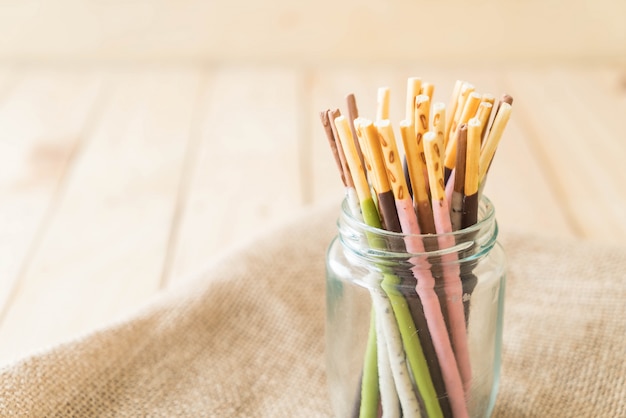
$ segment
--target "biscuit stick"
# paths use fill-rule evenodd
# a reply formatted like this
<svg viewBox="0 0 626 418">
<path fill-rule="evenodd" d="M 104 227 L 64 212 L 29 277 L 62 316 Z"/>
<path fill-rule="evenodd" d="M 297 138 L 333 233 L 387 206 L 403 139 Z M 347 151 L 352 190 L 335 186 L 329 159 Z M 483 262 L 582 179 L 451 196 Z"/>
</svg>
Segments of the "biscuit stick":
<svg viewBox="0 0 626 418">
<path fill-rule="evenodd" d="M 445 291 L 447 316 L 449 321 L 448 327 L 463 387 L 467 396 L 471 383 L 471 367 L 469 359 L 469 353 L 465 322 L 464 308 L 462 299 L 463 292 L 457 253 L 444 251 L 455 246 L 455 239 L 450 233 L 452 229 L 449 212 L 449 207 L 446 199 L 443 175 L 443 163 L 442 152 L 443 144 L 436 134 L 429 132 L 424 136 L 424 147 L 428 171 L 434 217 L 440 251 L 442 251 L 443 278 Z M 457 414 L 454 404 L 452 407 L 456 418 Z"/>
</svg>

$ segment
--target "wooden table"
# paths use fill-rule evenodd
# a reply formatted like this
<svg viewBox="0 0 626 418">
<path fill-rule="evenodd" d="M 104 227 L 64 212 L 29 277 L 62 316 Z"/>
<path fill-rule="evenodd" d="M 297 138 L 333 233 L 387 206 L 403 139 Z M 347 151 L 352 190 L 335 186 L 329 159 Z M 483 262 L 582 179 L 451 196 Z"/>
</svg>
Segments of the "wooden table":
<svg viewBox="0 0 626 418">
<path fill-rule="evenodd" d="M 472 81 L 480 92 L 511 93 L 515 98 L 513 117 L 497 153 L 485 191 L 495 203 L 502 228 L 533 233 L 623 243 L 626 232 L 626 68 L 618 65 L 558 66 L 485 69 L 411 65 L 384 67 L 244 66 L 52 66 L 33 65 L 0 68 L 0 365 L 82 334 L 136 311 L 159 291 L 180 284 L 214 255 L 297 213 L 301 208 L 342 198 L 342 188 L 318 118 L 319 109 L 344 106 L 344 94 L 354 91 L 362 115 L 374 117 L 376 89 L 386 84 L 392 88 L 392 121 L 401 120 L 406 77 L 417 75 L 436 84 L 435 99 L 447 103 L 456 78 Z"/>
</svg>

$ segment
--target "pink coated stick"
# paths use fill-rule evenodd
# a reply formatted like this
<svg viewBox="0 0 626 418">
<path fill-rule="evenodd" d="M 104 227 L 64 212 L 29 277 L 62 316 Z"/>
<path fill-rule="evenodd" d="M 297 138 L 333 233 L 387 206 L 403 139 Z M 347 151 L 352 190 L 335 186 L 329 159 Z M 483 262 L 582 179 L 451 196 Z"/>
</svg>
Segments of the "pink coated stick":
<svg viewBox="0 0 626 418">
<path fill-rule="evenodd" d="M 429 331 L 431 335 L 434 348 L 437 355 L 454 417 L 468 417 L 463 383 L 442 313 L 439 299 L 434 291 L 435 281 L 427 261 L 422 258 L 416 258 L 411 260 L 415 265 L 413 273 L 417 280 L 416 290 L 421 300 Z M 406 249 L 411 253 L 425 253 L 424 242 L 416 234 L 421 233 L 411 197 L 400 200 L 396 199 L 396 206 L 403 233 L 409 234 L 405 239 Z"/>
<path fill-rule="evenodd" d="M 442 254 L 443 276 L 450 331 L 454 350 L 466 393 L 468 392 L 471 384 L 471 369 L 467 339 L 463 301 L 463 290 L 460 278 L 460 268 L 457 262 L 457 255 L 453 253 Z M 452 229 L 447 201 L 444 199 L 433 201 L 433 211 L 436 230 L 438 234 L 443 234 L 437 239 L 441 250 L 451 248 L 455 245 L 455 239 L 450 233 Z"/>
</svg>

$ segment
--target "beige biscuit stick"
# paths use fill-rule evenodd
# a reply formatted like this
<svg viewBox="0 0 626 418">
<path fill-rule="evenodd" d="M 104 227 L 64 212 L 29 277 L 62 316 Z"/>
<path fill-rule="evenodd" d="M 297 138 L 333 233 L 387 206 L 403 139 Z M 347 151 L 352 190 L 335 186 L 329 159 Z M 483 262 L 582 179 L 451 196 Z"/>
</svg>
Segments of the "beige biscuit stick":
<svg viewBox="0 0 626 418">
<path fill-rule="evenodd" d="M 406 156 L 410 180 L 413 193 L 414 206 L 417 212 L 420 229 L 422 233 L 435 233 L 432 209 L 430 203 L 426 173 L 426 168 L 423 151 L 423 146 L 421 151 L 414 136 L 415 129 L 408 120 L 404 120 L 400 122 L 400 130 Z"/>
<path fill-rule="evenodd" d="M 346 103 L 348 111 L 348 121 L 352 136 L 354 138 L 356 150 L 362 165 L 365 165 L 363 154 L 357 141 L 356 131 L 353 123 L 355 119 L 359 117 L 359 113 L 354 94 L 350 93 L 351 94 L 346 95 Z"/>
<path fill-rule="evenodd" d="M 423 134 L 429 130 L 430 116 L 430 103 L 431 105 L 430 97 L 427 95 L 421 94 L 416 97 L 415 102 L 415 111 L 416 135 Z M 421 137 L 417 139 L 419 144 L 421 141 Z"/>
<path fill-rule="evenodd" d="M 426 159 L 424 156 L 424 135 L 428 130 L 430 123 L 430 100 L 427 95 L 421 94 L 415 98 L 415 140 L 417 143 L 417 149 L 420 159 L 420 169 L 426 174 Z M 425 200 L 428 193 L 427 191 L 424 196 L 420 195 L 420 201 Z M 426 189 L 428 189 L 428 183 L 426 180 Z"/>
<path fill-rule="evenodd" d="M 475 224 L 478 220 L 479 194 L 478 172 L 480 153 L 482 127 L 482 123 L 479 118 L 475 117 L 468 122 L 468 132 L 466 145 L 464 197 L 461 228 L 466 228 Z M 471 286 L 470 282 L 466 283 Z"/>
<path fill-rule="evenodd" d="M 415 98 L 420 94 L 422 82 L 421 78 L 417 77 L 410 77 L 407 81 L 406 102 L 405 115 L 405 119 L 409 121 L 415 127 L 414 115 Z"/>
<path fill-rule="evenodd" d="M 434 93 L 434 84 L 433 84 L 429 82 L 423 82 L 422 85 L 420 92 L 420 95 L 426 95 L 428 96 L 430 101 L 432 102 Z"/>
<path fill-rule="evenodd" d="M 398 200 L 402 200 L 409 196 L 408 188 L 404 174 L 400 157 L 390 120 L 376 121 L 375 125 L 378 131 L 382 150 L 385 161 L 388 174 L 388 179 L 394 195 Z"/>
<path fill-rule="evenodd" d="M 340 145 L 342 146 L 345 154 L 359 199 L 361 201 L 371 198 L 371 194 L 370 190 L 361 161 L 359 158 L 348 120 L 343 116 L 339 116 L 334 121 L 337 131 Z"/>
<path fill-rule="evenodd" d="M 392 189 L 387 176 L 387 172 L 381 147 L 378 137 L 378 132 L 372 121 L 364 118 L 358 118 L 355 122 L 355 127 L 359 138 L 359 142 L 363 145 L 364 153 L 368 157 L 371 167 L 372 181 L 376 186 L 374 187 L 377 193 L 383 193 Z"/>
<path fill-rule="evenodd" d="M 478 185 L 480 150 L 480 139 L 483 123 L 478 116 L 469 120 L 468 125 L 468 129 L 466 153 L 466 159 L 465 186 L 464 195 L 472 195 L 478 193 Z"/>
<path fill-rule="evenodd" d="M 390 91 L 389 87 L 380 87 L 377 92 L 377 105 L 376 120 L 384 120 L 389 119 L 390 99 Z"/>
<path fill-rule="evenodd" d="M 512 107 L 509 103 L 503 101 L 500 105 L 497 113 L 486 139 L 482 145 L 479 164 L 479 183 L 483 183 L 495 152 L 504 130 L 510 118 Z"/>
<path fill-rule="evenodd" d="M 429 131 L 433 132 L 443 141 L 444 141 L 446 125 L 446 108 L 445 103 L 437 102 L 432 105 L 432 110 L 431 112 L 432 116 L 432 120 L 430 126 Z"/>
<path fill-rule="evenodd" d="M 428 195 L 426 187 L 426 179 L 424 175 L 425 168 L 421 156 L 414 134 L 415 130 L 414 126 L 407 120 L 400 121 L 400 130 L 408 166 L 409 176 L 413 193 L 413 197 L 415 201 L 424 200 Z"/>
<path fill-rule="evenodd" d="M 457 146 L 456 139 L 458 132 L 458 126 L 468 122 L 470 118 L 474 117 L 481 102 L 481 95 L 473 91 L 467 95 L 467 97 L 463 104 L 463 108 L 458 119 L 458 125 L 453 126 L 452 136 L 449 141 L 445 150 L 445 166 L 448 175 L 453 170 L 455 165 L 457 152 L 456 147 Z"/>
<path fill-rule="evenodd" d="M 458 97 L 458 101 L 455 109 L 450 128 L 449 132 L 447 132 L 448 138 L 447 140 L 450 141 L 455 136 L 458 125 L 462 123 L 461 120 L 461 116 L 465 108 L 466 102 L 471 94 L 475 91 L 475 86 L 467 82 L 464 82 L 461 87 L 461 89 Z M 447 148 L 448 144 L 446 143 L 443 145 Z"/>
<path fill-rule="evenodd" d="M 475 116 L 481 123 L 481 143 L 486 131 L 485 127 L 489 125 L 488 124 L 491 114 L 493 108 L 493 104 L 489 102 L 485 101 L 481 101 Z"/>
<path fill-rule="evenodd" d="M 376 176 L 374 176 L 372 162 L 370 153 L 366 143 L 365 142 L 365 138 L 361 129 L 361 132 L 358 128 L 366 119 L 361 117 L 354 119 L 353 123 L 357 137 L 357 141 L 356 142 L 361 150 L 361 154 L 363 158 L 363 162 L 366 176 L 374 190 L 377 194 L 380 190 L 380 186 L 378 183 Z"/>
<path fill-rule="evenodd" d="M 444 141 L 444 147 L 447 146 L 447 142 L 452 128 L 452 124 L 458 103 L 462 87 L 464 83 L 462 80 L 457 80 L 455 84 L 447 110 L 447 118 L 445 122 Z"/>
<path fill-rule="evenodd" d="M 424 147 L 427 164 L 428 179 L 430 186 L 431 198 L 434 206 L 441 201 L 445 201 L 446 197 L 444 180 L 443 175 L 443 144 L 436 134 L 428 131 L 424 137 Z M 443 230 L 439 232 L 450 232 Z M 444 214 L 449 214 L 446 210 Z"/>
</svg>

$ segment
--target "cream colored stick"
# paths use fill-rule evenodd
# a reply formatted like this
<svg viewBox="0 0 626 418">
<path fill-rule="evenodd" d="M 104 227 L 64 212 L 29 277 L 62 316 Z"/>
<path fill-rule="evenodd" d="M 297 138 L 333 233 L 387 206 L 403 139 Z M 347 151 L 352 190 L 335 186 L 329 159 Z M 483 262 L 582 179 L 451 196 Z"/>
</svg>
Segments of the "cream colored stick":
<svg viewBox="0 0 626 418">
<path fill-rule="evenodd" d="M 449 132 L 447 132 L 447 141 L 450 141 L 454 138 L 458 126 L 461 122 L 461 116 L 465 108 L 465 104 L 471 93 L 475 92 L 475 86 L 467 82 L 464 82 L 461 87 L 456 106 L 454 112 Z M 447 150 L 448 142 L 444 144 Z"/>
<path fill-rule="evenodd" d="M 479 167 L 479 183 L 483 183 L 494 155 L 497 147 L 500 141 L 505 128 L 510 118 L 512 107 L 509 103 L 503 101 L 500 105 L 495 118 L 486 139 L 481 148 Z"/>
<path fill-rule="evenodd" d="M 453 89 L 449 105 L 447 111 L 447 118 L 445 122 L 444 141 L 444 147 L 447 146 L 448 139 L 452 128 L 452 125 L 458 104 L 459 98 L 460 92 L 461 94 L 461 89 L 464 83 L 462 80 L 457 80 Z"/>
<path fill-rule="evenodd" d="M 389 119 L 390 99 L 390 91 L 389 87 L 380 87 L 377 92 L 377 105 L 376 120 L 384 120 Z"/>
<path fill-rule="evenodd" d="M 403 173 L 402 164 L 392 126 L 390 120 L 382 120 L 375 123 L 377 129 L 385 163 L 387 169 L 389 182 L 395 198 L 398 200 L 405 200 L 409 195 L 407 183 Z"/>
<path fill-rule="evenodd" d="M 445 151 L 445 155 L 446 181 L 454 168 L 456 160 L 457 148 L 456 150 L 457 144 L 456 140 L 458 133 L 458 126 L 468 122 L 470 118 L 474 117 L 481 101 L 481 95 L 473 91 L 468 94 L 463 103 L 463 108 L 458 119 L 458 125 L 453 126 L 452 136 L 448 143 Z"/>
<path fill-rule="evenodd" d="M 339 141 L 344 151 L 359 200 L 359 201 L 363 201 L 367 199 L 371 199 L 371 194 L 368 182 L 356 148 L 355 142 L 347 119 L 343 116 L 338 116 L 334 121 L 338 135 Z"/>
<path fill-rule="evenodd" d="M 422 85 L 420 92 L 420 95 L 426 95 L 428 96 L 430 101 L 432 102 L 434 93 L 434 86 L 432 83 L 428 82 L 423 82 Z"/>
<path fill-rule="evenodd" d="M 429 95 L 421 94 L 416 97 L 415 102 L 415 112 L 416 134 L 418 143 L 423 148 L 421 142 L 423 134 L 429 130 L 430 110 L 430 105 L 431 103 Z"/>
<path fill-rule="evenodd" d="M 464 191 L 465 195 L 472 195 L 478 193 L 479 175 L 479 162 L 480 156 L 481 136 L 483 128 L 483 123 L 479 117 L 475 117 L 468 121 L 468 129 L 466 153 L 466 158 L 465 189 Z"/>
<path fill-rule="evenodd" d="M 481 101 L 475 116 L 481 123 L 481 143 L 483 137 L 486 132 L 486 126 L 488 126 L 489 121 L 493 107 L 492 103 L 485 101 Z"/>
<path fill-rule="evenodd" d="M 372 181 L 375 187 L 376 192 L 380 194 L 391 190 L 387 174 L 387 170 L 385 164 L 378 136 L 378 132 L 372 121 L 365 118 L 359 118 L 355 120 L 355 126 L 364 154 L 369 162 Z"/>
<path fill-rule="evenodd" d="M 417 77 L 410 77 L 407 81 L 406 102 L 405 119 L 411 122 L 411 124 L 415 127 L 414 115 L 415 98 L 420 94 L 422 82 L 421 78 Z"/>
</svg>

